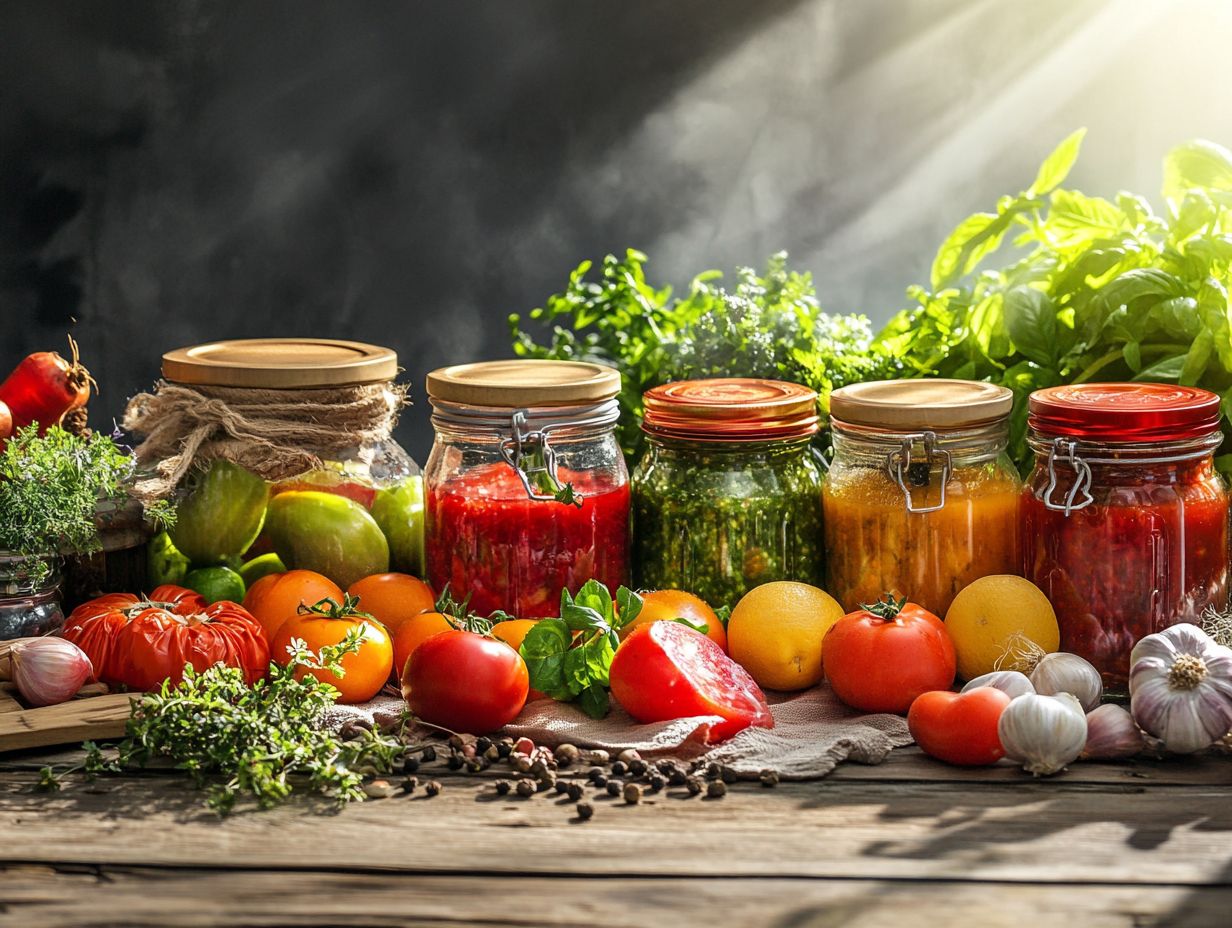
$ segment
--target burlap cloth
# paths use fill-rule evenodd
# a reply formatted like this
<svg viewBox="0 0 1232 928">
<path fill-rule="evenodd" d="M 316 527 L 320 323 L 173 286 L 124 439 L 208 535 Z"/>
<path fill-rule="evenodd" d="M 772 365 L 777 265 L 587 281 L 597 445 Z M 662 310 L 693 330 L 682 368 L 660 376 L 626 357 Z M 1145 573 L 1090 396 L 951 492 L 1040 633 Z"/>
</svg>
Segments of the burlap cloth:
<svg viewBox="0 0 1232 928">
<path fill-rule="evenodd" d="M 593 720 L 573 706 L 543 699 L 528 704 L 516 721 L 505 728 L 501 734 L 532 739 L 535 743 L 554 747 L 565 742 L 581 747 L 611 749 L 636 748 L 643 756 L 715 761 L 731 766 L 741 776 L 754 777 L 766 767 L 776 770 L 782 779 L 802 780 L 824 777 L 843 761 L 871 764 L 881 763 L 893 748 L 912 743 L 904 718 L 887 714 L 862 714 L 841 704 L 824 684 L 801 694 L 770 699 L 775 728 L 749 728 L 717 746 L 704 743 L 709 728 L 717 719 L 710 717 L 695 717 L 654 724 L 638 724 L 614 701 L 610 715 L 602 720 Z M 382 695 L 362 706 L 335 706 L 324 721 L 334 729 L 356 718 L 377 724 L 392 724 L 401 717 L 406 705 L 399 697 Z"/>
</svg>

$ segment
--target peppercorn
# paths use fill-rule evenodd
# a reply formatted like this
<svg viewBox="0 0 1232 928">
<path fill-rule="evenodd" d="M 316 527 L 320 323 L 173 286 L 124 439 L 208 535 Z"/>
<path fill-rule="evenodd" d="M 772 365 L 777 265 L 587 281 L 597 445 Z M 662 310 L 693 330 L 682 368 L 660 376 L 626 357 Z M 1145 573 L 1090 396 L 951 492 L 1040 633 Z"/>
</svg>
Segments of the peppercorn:
<svg viewBox="0 0 1232 928">
<path fill-rule="evenodd" d="M 584 794 L 582 786 L 576 783 L 567 783 L 567 795 L 570 800 L 577 801 L 581 799 Z"/>
<path fill-rule="evenodd" d="M 727 791 L 727 784 L 721 779 L 719 780 L 713 780 L 708 783 L 707 790 L 707 797 L 716 799 L 725 796 Z"/>
<path fill-rule="evenodd" d="M 562 780 L 556 780 L 554 788 L 556 793 L 562 795 L 567 793 L 569 786 L 569 782 Z"/>
<path fill-rule="evenodd" d="M 446 762 L 448 769 L 455 771 L 460 769 L 463 765 L 463 759 L 458 753 L 451 753 Z"/>
<path fill-rule="evenodd" d="M 621 795 L 623 789 L 623 785 L 621 781 L 616 779 L 612 779 L 607 782 L 606 787 L 607 793 L 611 796 L 615 797 Z"/>
<path fill-rule="evenodd" d="M 466 764 L 466 770 L 471 773 L 477 773 L 486 769 L 487 764 L 483 759 L 479 758 L 470 759 Z"/>
<path fill-rule="evenodd" d="M 528 773 L 532 770 L 533 763 L 528 756 L 519 754 L 514 757 L 512 764 L 515 770 L 520 773 Z"/>
<path fill-rule="evenodd" d="M 627 774 L 629 770 L 628 766 L 625 762 L 617 760 L 611 766 L 611 774 L 614 776 L 623 776 Z"/>
<path fill-rule="evenodd" d="M 630 773 L 635 776 L 641 776 L 645 775 L 648 769 L 647 763 L 639 758 L 629 762 L 628 767 Z"/>
<path fill-rule="evenodd" d="M 404 793 L 408 795 L 412 794 L 419 785 L 418 777 L 410 776 L 404 779 L 401 784 L 401 788 Z"/>
<path fill-rule="evenodd" d="M 660 792 L 665 786 L 667 781 L 661 774 L 652 774 L 648 779 L 648 783 L 649 787 L 652 792 Z"/>
<path fill-rule="evenodd" d="M 511 784 L 505 780 L 498 780 L 495 785 L 495 789 L 498 795 L 504 796 L 508 794 L 511 788 Z"/>
<path fill-rule="evenodd" d="M 780 781 L 779 773 L 772 769 L 763 769 L 759 775 L 759 779 L 763 787 L 771 788 L 777 786 Z"/>
<path fill-rule="evenodd" d="M 423 762 L 428 763 L 434 762 L 437 758 L 437 753 L 435 747 L 429 744 L 428 746 L 424 747 L 421 753 L 421 758 Z"/>
<path fill-rule="evenodd" d="M 664 776 L 669 776 L 672 770 L 676 768 L 676 764 L 670 760 L 661 760 L 656 765 L 657 770 Z"/>
<path fill-rule="evenodd" d="M 669 785 L 676 786 L 686 785 L 689 778 L 687 774 L 678 767 L 673 767 L 668 776 L 668 781 Z"/>
<path fill-rule="evenodd" d="M 547 775 L 549 771 L 547 764 L 541 760 L 535 760 L 532 764 L 528 772 L 534 777 L 543 777 Z"/>
<path fill-rule="evenodd" d="M 534 781 L 528 778 L 522 778 L 517 781 L 516 790 L 518 795 L 525 798 L 528 798 L 534 795 L 537 789 Z"/>
<path fill-rule="evenodd" d="M 592 818 L 595 809 L 591 803 L 584 801 L 579 801 L 576 806 L 576 811 L 578 818 L 582 821 L 586 821 Z"/>
<path fill-rule="evenodd" d="M 580 751 L 576 746 L 566 743 L 557 747 L 554 753 L 555 758 L 558 764 L 563 767 L 567 767 L 578 761 L 580 757 Z"/>
<path fill-rule="evenodd" d="M 642 795 L 642 789 L 637 783 L 629 783 L 624 786 L 622 794 L 626 804 L 635 805 L 641 801 Z"/>
<path fill-rule="evenodd" d="M 503 740 L 495 746 L 497 753 L 500 758 L 508 758 L 512 752 L 512 743 Z"/>
<path fill-rule="evenodd" d="M 723 783 L 730 785 L 736 783 L 739 778 L 737 772 L 731 767 L 725 765 L 721 767 L 720 776 Z"/>
<path fill-rule="evenodd" d="M 481 754 L 485 752 L 492 746 L 492 742 L 490 738 L 486 736 L 481 736 L 475 740 L 475 751 Z"/>
<path fill-rule="evenodd" d="M 587 773 L 587 778 L 593 782 L 604 776 L 604 772 L 602 768 L 598 766 L 592 766 Z"/>
<path fill-rule="evenodd" d="M 411 774 L 416 773 L 418 770 L 421 762 L 416 758 L 412 756 L 408 756 L 404 761 L 402 767 L 404 773 Z"/>
<path fill-rule="evenodd" d="M 703 782 L 699 777 L 690 776 L 686 778 L 685 785 L 690 795 L 696 796 L 702 792 L 703 786 Z"/>
<path fill-rule="evenodd" d="M 705 774 L 705 778 L 712 781 L 719 779 L 722 773 L 722 767 L 717 763 L 712 762 L 706 767 Z"/>
<path fill-rule="evenodd" d="M 443 788 L 439 781 L 433 780 L 427 783 L 425 787 L 426 792 L 429 797 L 434 797 L 440 794 Z"/>
<path fill-rule="evenodd" d="M 490 763 L 499 760 L 501 756 L 498 747 L 494 745 L 491 745 L 483 752 L 482 756 Z"/>
</svg>

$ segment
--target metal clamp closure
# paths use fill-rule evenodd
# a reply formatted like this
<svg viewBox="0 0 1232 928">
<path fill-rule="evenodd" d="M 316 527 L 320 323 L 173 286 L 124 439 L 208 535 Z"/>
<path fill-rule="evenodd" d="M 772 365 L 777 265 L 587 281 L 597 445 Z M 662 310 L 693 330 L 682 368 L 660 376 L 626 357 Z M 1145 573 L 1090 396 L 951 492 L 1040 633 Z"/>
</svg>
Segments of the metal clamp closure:
<svg viewBox="0 0 1232 928">
<path fill-rule="evenodd" d="M 936 433 L 928 431 L 918 434 L 905 436 L 902 440 L 901 447 L 887 455 L 886 463 L 889 474 L 904 493 L 907 511 L 913 513 L 927 513 L 942 509 L 946 503 L 946 489 L 952 473 L 952 461 L 950 451 L 937 447 Z M 910 486 L 927 486 L 930 481 L 919 482 L 912 477 L 911 471 L 918 466 L 923 466 L 925 475 L 930 475 L 938 463 L 940 467 L 940 499 L 935 505 L 915 506 Z M 912 464 L 912 454 L 916 441 L 922 442 L 924 449 L 924 461 Z"/>
<path fill-rule="evenodd" d="M 554 428 L 567 425 L 567 423 L 550 423 L 538 429 L 529 429 L 526 409 L 520 409 L 513 412 L 511 419 L 511 437 L 502 440 L 500 447 L 502 457 L 517 473 L 530 500 L 568 502 L 580 506 L 582 497 L 574 492 L 571 486 L 561 482 L 558 475 L 555 449 L 550 444 L 549 435 Z M 544 475 L 552 492 L 542 493 L 538 491 L 531 478 L 537 475 Z"/>
<path fill-rule="evenodd" d="M 1059 437 L 1052 440 L 1047 463 L 1049 479 L 1049 483 L 1042 497 L 1043 505 L 1050 510 L 1063 512 L 1067 517 L 1072 511 L 1081 510 L 1095 501 L 1090 492 L 1092 482 L 1092 474 L 1089 463 L 1076 454 L 1077 442 Z M 1058 489 L 1059 479 L 1056 465 L 1058 461 L 1069 466 L 1074 472 L 1075 478 L 1062 503 L 1053 502 L 1053 494 Z"/>
</svg>

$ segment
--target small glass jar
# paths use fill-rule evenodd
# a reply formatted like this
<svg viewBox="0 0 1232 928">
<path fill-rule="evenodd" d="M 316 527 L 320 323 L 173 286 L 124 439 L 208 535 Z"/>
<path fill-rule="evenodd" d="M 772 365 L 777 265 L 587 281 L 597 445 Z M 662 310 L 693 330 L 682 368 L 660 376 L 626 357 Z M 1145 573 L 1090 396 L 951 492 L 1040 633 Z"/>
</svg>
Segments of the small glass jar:
<svg viewBox="0 0 1232 928">
<path fill-rule="evenodd" d="M 990 574 L 1019 574 L 1019 478 L 1006 453 L 1012 393 L 1003 387 L 969 381 L 936 379 L 863 383 L 835 390 L 830 399 L 833 458 L 824 486 L 827 589 L 850 611 L 887 593 L 905 597 L 943 618 L 955 595 L 970 582 Z"/>
<path fill-rule="evenodd" d="M 390 435 L 404 394 L 392 383 L 398 372 L 397 356 L 391 349 L 361 343 L 326 339 L 273 338 L 223 341 L 174 350 L 163 355 L 163 385 L 131 401 L 124 423 L 146 439 L 136 450 L 145 473 L 175 471 L 176 460 L 150 460 L 150 447 L 167 447 L 166 434 L 174 435 L 173 455 L 201 446 L 191 469 L 174 493 L 177 515 L 168 546 L 160 535 L 151 563 L 151 584 L 181 581 L 186 568 L 223 567 L 237 569 L 250 584 L 265 571 L 300 568 L 321 572 L 344 588 L 364 576 L 391 570 L 423 574 L 423 523 L 422 486 L 417 465 Z M 237 585 L 219 589 L 229 599 L 245 595 Z M 260 557 L 265 559 L 250 570 L 241 567 Z"/>
<path fill-rule="evenodd" d="M 1214 467 L 1213 455 L 1221 442 L 1219 396 L 1200 389 L 1159 384 L 1117 383 L 1076 385 L 1037 391 L 1030 398 L 1028 426 L 1036 463 L 1024 495 L 1024 574 L 1045 591 L 1059 616 L 1062 649 L 1083 656 L 1100 670 L 1108 687 L 1123 688 L 1128 679 L 1130 651 L 1140 638 L 1182 621 L 1198 624 L 1207 609 L 1223 612 L 1229 603 L 1229 500 L 1227 486 Z"/>
<path fill-rule="evenodd" d="M 61 574 L 60 557 L 36 557 L 0 551 L 0 640 L 43 636 L 58 631 L 63 625 L 64 615 L 61 603 Z"/>
<path fill-rule="evenodd" d="M 499 610 L 530 619 L 559 615 L 562 589 L 573 592 L 593 578 L 612 589 L 628 582 L 629 478 L 617 439 L 619 372 L 597 364 L 529 359 L 460 365 L 433 371 L 426 379 L 436 437 L 425 474 L 427 568 L 429 581 L 438 592 L 446 588 L 481 616 Z"/>
<path fill-rule="evenodd" d="M 820 492 L 821 468 L 810 441 L 818 430 L 817 395 L 804 386 L 776 381 L 745 379 L 680 381 L 647 391 L 643 426 L 649 445 L 633 477 L 634 567 L 638 587 L 649 589 L 678 588 L 694 593 L 712 606 L 734 605 L 750 588 L 766 582 L 789 579 L 819 585 L 822 573 Z"/>
</svg>

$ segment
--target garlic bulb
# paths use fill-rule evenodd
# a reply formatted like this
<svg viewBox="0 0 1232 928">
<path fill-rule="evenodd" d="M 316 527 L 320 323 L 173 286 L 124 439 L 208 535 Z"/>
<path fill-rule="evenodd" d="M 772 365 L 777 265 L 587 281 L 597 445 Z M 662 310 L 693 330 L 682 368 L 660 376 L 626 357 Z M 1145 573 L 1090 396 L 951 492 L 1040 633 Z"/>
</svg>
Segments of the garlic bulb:
<svg viewBox="0 0 1232 928">
<path fill-rule="evenodd" d="M 1098 670 L 1086 660 L 1075 654 L 1060 652 L 1044 655 L 1031 673 L 1030 680 L 1038 694 L 1055 695 L 1067 693 L 1077 698 L 1085 711 L 1090 711 L 1099 705 L 1103 692 L 1102 678 Z"/>
<path fill-rule="evenodd" d="M 961 692 L 965 692 L 982 687 L 991 687 L 1006 693 L 1012 699 L 1022 695 L 1035 693 L 1036 691 L 1029 678 L 1021 672 L 1010 670 L 1001 670 L 987 673 L 973 679 L 964 685 Z"/>
<path fill-rule="evenodd" d="M 1176 753 L 1191 753 L 1202 750 L 1229 733 L 1232 728 L 1232 650 L 1217 644 L 1201 629 L 1191 624 L 1179 624 L 1140 640 L 1131 653 L 1129 685 L 1133 718 L 1149 734 L 1160 739 L 1167 750 Z"/>
<path fill-rule="evenodd" d="M 1087 721 L 1081 705 L 1075 697 L 1067 693 L 1054 695 L 1027 694 L 1012 700 L 1002 713 L 998 725 L 998 735 L 1007 756 L 1022 763 L 1023 769 L 1037 776 L 1055 774 L 1080 755 L 1087 741 Z"/>
<path fill-rule="evenodd" d="M 1130 713 L 1119 705 L 1108 704 L 1097 707 L 1087 714 L 1088 733 L 1082 759 L 1122 759 L 1135 756 L 1145 748 L 1145 739 Z"/>
<path fill-rule="evenodd" d="M 94 673 L 90 658 L 75 644 L 60 638 L 46 637 L 23 640 L 15 644 L 9 652 L 12 680 L 25 700 L 33 707 L 47 706 L 64 702 L 73 697 Z"/>
</svg>

